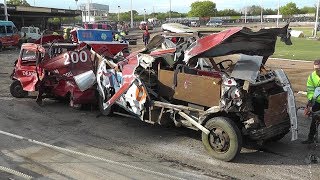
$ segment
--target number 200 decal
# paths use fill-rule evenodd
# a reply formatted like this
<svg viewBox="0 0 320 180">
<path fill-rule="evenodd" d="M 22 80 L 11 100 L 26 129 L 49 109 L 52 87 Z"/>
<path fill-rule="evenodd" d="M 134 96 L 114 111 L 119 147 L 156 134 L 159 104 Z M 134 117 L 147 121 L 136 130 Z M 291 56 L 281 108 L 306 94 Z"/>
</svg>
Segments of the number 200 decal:
<svg viewBox="0 0 320 180">
<path fill-rule="evenodd" d="M 84 51 L 80 51 L 80 53 L 76 52 L 72 51 L 74 52 L 72 52 L 69 54 L 70 53 L 65 53 L 64 56 L 65 60 L 64 65 L 67 65 L 71 63 L 71 62 L 76 64 L 77 63 L 80 61 L 82 62 L 86 62 L 88 59 L 88 54 Z"/>
</svg>

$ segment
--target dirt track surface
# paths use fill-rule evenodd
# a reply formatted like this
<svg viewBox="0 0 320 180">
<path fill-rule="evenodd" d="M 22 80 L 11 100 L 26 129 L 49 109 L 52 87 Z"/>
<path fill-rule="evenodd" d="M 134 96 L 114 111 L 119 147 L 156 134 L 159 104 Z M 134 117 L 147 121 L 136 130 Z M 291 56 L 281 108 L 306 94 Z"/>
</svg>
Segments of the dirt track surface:
<svg viewBox="0 0 320 180">
<path fill-rule="evenodd" d="M 293 61 L 283 60 L 269 59 L 266 65 L 271 68 L 282 68 L 286 73 L 293 87 L 296 97 L 296 102 L 298 107 L 301 106 L 305 106 L 307 101 L 306 96 L 298 94 L 296 94 L 300 91 L 306 91 L 306 84 L 308 76 L 312 73 L 313 69 L 313 62 L 309 62 Z"/>
<path fill-rule="evenodd" d="M 12 98 L 9 92 L 10 80 L 9 76 L 13 68 L 13 63 L 18 55 L 18 50 L 4 50 L 0 55 L 0 130 L 15 134 L 79 152 L 92 155 L 101 159 L 95 159 L 77 154 L 45 147 L 0 134 L 0 166 L 4 166 L 36 178 L 47 179 L 198 179 L 320 179 L 320 165 L 310 163 L 310 157 L 320 157 L 319 145 L 304 145 L 300 144 L 301 139 L 306 139 L 310 121 L 305 119 L 299 110 L 299 140 L 291 142 L 289 134 L 279 142 L 269 144 L 259 149 L 249 149 L 243 148 L 241 154 L 232 162 L 222 162 L 209 157 L 202 145 L 200 133 L 189 129 L 154 126 L 137 120 L 119 116 L 109 117 L 98 117 L 98 111 L 94 109 L 90 110 L 81 110 L 71 108 L 66 104 L 51 100 L 45 100 L 42 108 L 35 103 L 34 95 L 23 99 Z M 284 68 L 293 84 L 295 91 L 304 89 L 305 80 L 312 69 L 312 64 L 286 61 L 272 60 L 267 63 L 271 68 L 280 67 Z M 0 167 L 0 177 L 20 179 L 18 177 L 2 171 Z"/>
</svg>

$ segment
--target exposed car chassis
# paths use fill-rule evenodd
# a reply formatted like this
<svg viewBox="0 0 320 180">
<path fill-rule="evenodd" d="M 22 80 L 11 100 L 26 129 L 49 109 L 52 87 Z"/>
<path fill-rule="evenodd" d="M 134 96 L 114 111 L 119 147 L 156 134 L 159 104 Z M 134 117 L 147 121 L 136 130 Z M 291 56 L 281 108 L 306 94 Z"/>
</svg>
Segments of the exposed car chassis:
<svg viewBox="0 0 320 180">
<path fill-rule="evenodd" d="M 287 44 L 292 44 L 286 26 L 282 28 L 263 29 L 255 33 L 246 28 L 234 28 L 200 38 L 191 42 L 186 40 L 180 44 L 171 42 L 164 36 L 155 36 L 146 49 L 133 53 L 123 61 L 117 64 L 111 64 L 112 60 L 105 59 L 100 63 L 97 74 L 97 87 L 100 95 L 99 100 L 100 109 L 103 114 L 109 115 L 114 111 L 116 106 L 120 107 L 141 120 L 151 123 L 165 124 L 169 119 L 177 126 L 183 126 L 202 131 L 202 141 L 209 154 L 218 159 L 226 161 L 232 160 L 239 152 L 242 146 L 242 141 L 248 139 L 258 142 L 263 142 L 269 140 L 279 140 L 292 129 L 292 140 L 297 139 L 297 120 L 293 92 L 289 82 L 283 70 L 267 70 L 264 65 L 269 56 L 273 54 L 278 35 Z M 233 60 L 229 59 L 228 55 L 234 55 Z M 183 44 L 188 44 L 186 49 L 182 48 Z"/>
</svg>

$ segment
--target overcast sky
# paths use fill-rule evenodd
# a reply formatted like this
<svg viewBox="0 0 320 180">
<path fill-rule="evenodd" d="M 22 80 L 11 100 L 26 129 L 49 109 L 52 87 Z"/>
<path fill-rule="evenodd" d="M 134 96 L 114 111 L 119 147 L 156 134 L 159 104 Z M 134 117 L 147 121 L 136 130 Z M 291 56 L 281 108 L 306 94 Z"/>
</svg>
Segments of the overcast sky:
<svg viewBox="0 0 320 180">
<path fill-rule="evenodd" d="M 314 6 L 318 0 L 211 0 L 216 3 L 217 9 L 220 10 L 228 8 L 238 10 L 245 6 L 247 4 L 248 6 L 253 5 L 259 5 L 262 3 L 264 7 L 269 8 L 276 9 L 278 5 L 278 1 L 280 1 L 280 6 L 287 4 L 288 2 L 292 2 L 296 3 L 298 7 L 309 6 Z M 133 4 L 133 9 L 138 11 L 139 13 L 143 13 L 145 8 L 147 13 L 152 13 L 153 11 L 158 12 L 165 12 L 169 11 L 170 4 L 170 0 L 132 0 Z M 76 4 L 75 0 L 26 0 L 31 5 L 39 6 L 44 7 L 49 7 L 69 9 L 76 9 Z M 110 12 L 118 12 L 118 7 L 119 5 L 122 11 L 130 11 L 130 6 L 131 0 L 90 0 L 94 3 L 99 3 L 109 5 Z M 183 12 L 189 12 L 191 3 L 198 0 L 171 0 L 171 7 L 172 11 Z M 88 2 L 88 0 L 78 0 L 78 5 L 84 3 Z"/>
</svg>

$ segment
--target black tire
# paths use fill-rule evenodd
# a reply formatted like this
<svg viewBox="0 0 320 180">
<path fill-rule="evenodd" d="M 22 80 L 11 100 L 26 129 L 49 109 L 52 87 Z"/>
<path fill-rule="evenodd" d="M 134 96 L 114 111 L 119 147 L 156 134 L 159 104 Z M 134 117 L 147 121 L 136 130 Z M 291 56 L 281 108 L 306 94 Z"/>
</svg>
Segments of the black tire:
<svg viewBox="0 0 320 180">
<path fill-rule="evenodd" d="M 215 117 L 210 119 L 205 123 L 205 127 L 209 130 L 210 130 L 210 134 L 208 135 L 202 132 L 202 141 L 204 145 L 205 148 L 210 155 L 215 158 L 224 161 L 229 161 L 233 160 L 240 151 L 242 146 L 242 137 L 241 133 L 239 129 L 233 121 L 228 118 L 224 117 Z"/>
<path fill-rule="evenodd" d="M 28 92 L 23 90 L 23 88 L 20 82 L 21 81 L 15 80 L 14 80 L 10 86 L 10 92 L 12 96 L 18 98 L 22 98 L 28 96 Z"/>
<path fill-rule="evenodd" d="M 105 116 L 112 116 L 113 114 L 113 104 L 112 106 L 107 108 L 108 109 L 104 109 L 103 105 L 104 101 L 103 97 L 102 96 L 98 94 L 98 104 L 100 113 Z M 114 93 L 112 92 L 115 92 L 111 89 L 112 90 L 106 90 L 105 93 L 105 95 L 108 97 L 105 99 L 109 100 L 112 96 Z"/>
</svg>

